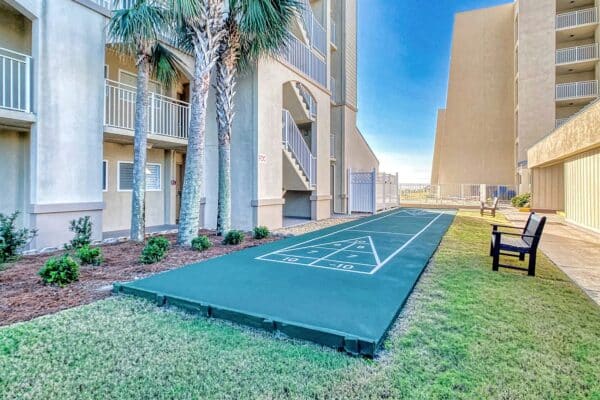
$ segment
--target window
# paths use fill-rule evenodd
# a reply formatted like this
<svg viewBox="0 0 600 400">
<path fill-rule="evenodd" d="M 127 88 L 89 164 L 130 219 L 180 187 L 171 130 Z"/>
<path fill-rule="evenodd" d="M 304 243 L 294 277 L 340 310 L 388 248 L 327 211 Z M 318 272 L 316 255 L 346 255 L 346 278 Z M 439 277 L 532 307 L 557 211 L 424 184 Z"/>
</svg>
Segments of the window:
<svg viewBox="0 0 600 400">
<path fill-rule="evenodd" d="M 133 188 L 133 162 L 123 162 L 119 161 L 118 182 L 118 191 L 131 191 Z M 162 178 L 161 173 L 161 164 L 146 163 L 146 191 L 160 191 L 161 189 Z"/>
<path fill-rule="evenodd" d="M 102 189 L 104 192 L 108 190 L 108 161 L 104 160 L 102 162 Z"/>
</svg>

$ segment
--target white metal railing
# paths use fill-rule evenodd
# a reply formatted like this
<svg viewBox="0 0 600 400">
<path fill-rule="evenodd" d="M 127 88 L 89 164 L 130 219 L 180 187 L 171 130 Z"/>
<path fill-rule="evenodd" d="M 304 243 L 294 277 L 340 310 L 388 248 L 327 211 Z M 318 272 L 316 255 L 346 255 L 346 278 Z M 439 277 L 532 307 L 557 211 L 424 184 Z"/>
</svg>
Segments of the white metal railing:
<svg viewBox="0 0 600 400">
<path fill-rule="evenodd" d="M 282 142 L 285 149 L 291 152 L 293 156 L 297 161 L 301 169 L 309 181 L 311 187 L 316 186 L 316 159 L 312 154 L 303 136 L 292 117 L 291 113 L 288 110 L 282 109 Z"/>
<path fill-rule="evenodd" d="M 444 204 L 474 206 L 479 206 L 481 201 L 488 201 L 496 197 L 503 203 L 509 202 L 517 193 L 516 187 L 512 185 L 461 184 L 439 184 L 441 185 L 400 183 L 399 188 L 400 204 Z"/>
<path fill-rule="evenodd" d="M 336 158 L 335 153 L 335 145 L 336 143 L 334 134 L 330 134 L 330 157 L 331 159 L 335 159 Z"/>
<path fill-rule="evenodd" d="M 31 100 L 32 58 L 27 55 L 3 48 L 0 48 L 0 108 L 18 111 L 31 112 Z"/>
<path fill-rule="evenodd" d="M 557 30 L 569 28 L 578 26 L 583 25 L 597 23 L 598 21 L 598 10 L 596 6 L 592 8 L 584 9 L 560 14 L 556 16 L 556 28 Z"/>
<path fill-rule="evenodd" d="M 331 19 L 331 34 L 330 39 L 331 43 L 337 46 L 337 33 L 336 24 L 332 17 Z"/>
<path fill-rule="evenodd" d="M 175 99 L 153 93 L 149 93 L 149 99 L 148 122 L 148 133 L 184 139 L 188 138 L 189 122 L 189 104 Z M 122 83 L 109 80 L 106 80 L 105 89 L 105 104 L 104 125 L 129 130 L 135 130 L 135 116 L 136 88 Z"/>
<path fill-rule="evenodd" d="M 320 58 L 314 53 L 303 43 L 293 35 L 290 35 L 288 46 L 281 52 L 281 54 L 284 60 L 323 86 L 327 86 L 327 67 L 324 60 Z"/>
<path fill-rule="evenodd" d="M 559 128 L 561 126 L 569 120 L 569 118 L 563 118 L 559 119 L 556 119 L 555 124 L 555 128 Z"/>
<path fill-rule="evenodd" d="M 327 48 L 327 36 L 325 28 L 320 24 L 313 12 L 309 0 L 303 0 L 303 10 L 302 15 L 303 23 L 307 32 L 311 46 L 325 57 Z"/>
<path fill-rule="evenodd" d="M 306 88 L 302 83 L 298 82 L 297 81 L 296 86 L 309 112 L 311 119 L 315 119 L 317 115 L 317 105 L 316 101 L 310 92 Z"/>
<path fill-rule="evenodd" d="M 598 80 L 591 80 L 589 81 L 585 81 L 569 83 L 565 83 L 556 85 L 556 99 L 559 100 L 574 99 L 578 98 L 597 97 L 598 95 Z"/>
<path fill-rule="evenodd" d="M 573 63 L 591 60 L 594 60 L 598 58 L 598 51 L 599 47 L 597 42 L 593 44 L 585 45 L 574 47 L 559 49 L 556 52 L 556 63 L 557 65 Z"/>
</svg>

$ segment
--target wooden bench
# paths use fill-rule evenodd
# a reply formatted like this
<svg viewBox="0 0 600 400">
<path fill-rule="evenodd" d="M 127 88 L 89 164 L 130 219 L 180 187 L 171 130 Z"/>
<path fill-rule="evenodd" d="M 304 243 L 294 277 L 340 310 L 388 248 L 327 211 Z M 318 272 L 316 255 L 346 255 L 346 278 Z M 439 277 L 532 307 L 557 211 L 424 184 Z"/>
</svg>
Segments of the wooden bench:
<svg viewBox="0 0 600 400">
<path fill-rule="evenodd" d="M 485 201 L 481 201 L 480 212 L 481 216 L 483 216 L 485 212 L 489 211 L 490 212 L 492 217 L 495 217 L 499 199 L 497 198 L 499 197 L 494 197 L 493 201 L 491 206 L 488 206 Z"/>
<path fill-rule="evenodd" d="M 506 225 L 492 224 L 493 227 L 490 250 L 490 254 L 493 258 L 493 271 L 498 271 L 500 267 L 527 271 L 529 276 L 535 276 L 536 260 L 537 249 L 541 238 L 546 221 L 546 217 L 541 217 L 535 213 L 531 213 L 524 227 L 515 227 Z M 512 265 L 500 264 L 500 255 L 518 258 L 523 262 L 527 253 L 529 256 L 529 263 L 528 268 L 517 267 Z M 499 231 L 500 228 L 516 230 L 521 230 L 521 233 Z"/>
</svg>

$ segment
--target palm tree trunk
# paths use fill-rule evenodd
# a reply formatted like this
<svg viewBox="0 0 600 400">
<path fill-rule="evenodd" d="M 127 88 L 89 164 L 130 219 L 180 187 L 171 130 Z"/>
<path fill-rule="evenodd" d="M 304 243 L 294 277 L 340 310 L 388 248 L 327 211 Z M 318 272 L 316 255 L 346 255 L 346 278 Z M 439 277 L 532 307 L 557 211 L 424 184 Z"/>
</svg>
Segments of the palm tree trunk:
<svg viewBox="0 0 600 400">
<path fill-rule="evenodd" d="M 180 211 L 180 220 L 178 234 L 178 245 L 190 245 L 193 238 L 197 236 L 199 228 L 200 208 L 204 168 L 206 117 L 207 102 L 210 85 L 210 69 L 203 68 L 202 55 L 196 54 L 194 73 L 191 86 L 190 122 L 184 179 Z"/>
<path fill-rule="evenodd" d="M 139 242 L 143 242 L 145 238 L 145 212 L 146 166 L 147 146 L 148 118 L 149 101 L 148 94 L 148 85 L 150 69 L 148 59 L 144 57 L 138 64 L 136 101 L 135 108 L 134 154 L 133 169 L 133 182 L 131 216 L 131 230 L 130 235 L 132 240 Z"/>
<path fill-rule="evenodd" d="M 231 158 L 230 160 L 231 146 L 232 124 L 234 113 L 234 107 L 233 98 L 235 93 L 236 77 L 236 71 L 232 64 L 225 62 L 221 57 L 216 66 L 216 109 L 218 133 L 219 166 L 218 189 L 217 235 L 225 235 L 231 228 Z"/>
</svg>

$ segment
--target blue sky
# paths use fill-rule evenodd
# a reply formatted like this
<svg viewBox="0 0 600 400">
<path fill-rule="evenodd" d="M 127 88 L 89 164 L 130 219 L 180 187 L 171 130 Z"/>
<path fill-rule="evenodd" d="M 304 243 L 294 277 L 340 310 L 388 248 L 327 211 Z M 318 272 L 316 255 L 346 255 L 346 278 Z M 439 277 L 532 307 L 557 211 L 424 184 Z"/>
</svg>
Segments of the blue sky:
<svg viewBox="0 0 600 400">
<path fill-rule="evenodd" d="M 430 177 L 437 109 L 445 107 L 453 20 L 453 16 L 457 12 L 507 3 L 507 0 L 449 0 L 435 1 L 435 6 L 426 6 L 424 2 L 401 0 L 359 0 L 359 13 L 358 56 L 359 104 L 358 125 L 379 158 L 382 171 L 399 173 L 401 182 L 428 182 Z"/>
</svg>

